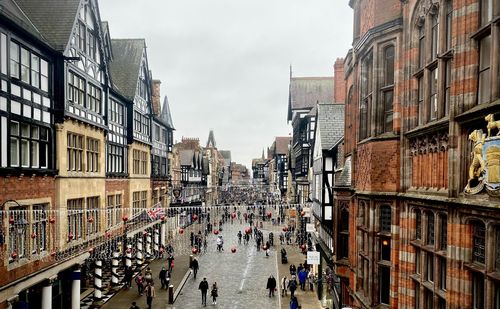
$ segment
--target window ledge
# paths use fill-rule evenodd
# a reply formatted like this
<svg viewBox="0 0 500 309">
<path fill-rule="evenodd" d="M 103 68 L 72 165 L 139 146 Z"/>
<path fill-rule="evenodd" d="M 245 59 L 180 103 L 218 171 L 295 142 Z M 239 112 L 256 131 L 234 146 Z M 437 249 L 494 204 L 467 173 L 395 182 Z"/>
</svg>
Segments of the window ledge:
<svg viewBox="0 0 500 309">
<path fill-rule="evenodd" d="M 55 176 L 58 174 L 58 170 L 52 169 L 41 169 L 25 168 L 13 167 L 10 167 L 6 168 L 0 168 L 0 175 L 5 176 L 11 175 L 14 176 L 24 176 L 28 177 L 35 176 Z"/>
<path fill-rule="evenodd" d="M 434 290 L 434 282 L 433 282 L 426 280 L 422 282 L 422 285 L 426 288 L 430 290 Z"/>
<path fill-rule="evenodd" d="M 374 137 L 368 137 L 358 142 L 357 144 L 360 145 L 367 143 L 394 139 L 398 140 L 399 139 L 399 135 L 392 132 L 386 132 L 388 133 L 383 133 Z"/>
<path fill-rule="evenodd" d="M 403 134 L 408 138 L 411 138 L 429 133 L 431 132 L 435 132 L 443 129 L 447 129 L 448 127 L 449 118 L 447 117 L 442 118 L 442 119 L 430 122 L 426 124 L 419 126 L 416 128 L 408 131 Z"/>
<path fill-rule="evenodd" d="M 478 120 L 483 119 L 485 114 L 488 113 L 492 113 L 498 111 L 498 107 L 500 106 L 500 99 L 497 99 L 489 103 L 476 105 L 476 106 L 456 116 L 455 119 L 456 121 L 464 123 L 466 122 L 470 122 Z"/>
<path fill-rule="evenodd" d="M 419 274 L 413 274 L 409 275 L 410 278 L 418 282 L 422 281 L 421 280 L 421 275 Z"/>
<path fill-rule="evenodd" d="M 473 271 L 479 272 L 484 274 L 485 272 L 485 265 L 480 264 L 476 262 L 470 262 L 468 263 L 464 263 L 464 267 L 465 267 Z"/>
<path fill-rule="evenodd" d="M 477 40 L 487 35 L 491 32 L 491 23 L 489 23 L 485 25 L 480 27 L 477 31 L 471 34 L 470 37 L 472 39 Z"/>
<path fill-rule="evenodd" d="M 378 261 L 377 263 L 379 266 L 392 267 L 392 263 L 389 261 L 383 260 Z"/>
<path fill-rule="evenodd" d="M 412 245 L 420 248 L 422 245 L 422 243 L 420 239 L 415 239 L 417 240 L 410 240 L 410 244 Z"/>
</svg>

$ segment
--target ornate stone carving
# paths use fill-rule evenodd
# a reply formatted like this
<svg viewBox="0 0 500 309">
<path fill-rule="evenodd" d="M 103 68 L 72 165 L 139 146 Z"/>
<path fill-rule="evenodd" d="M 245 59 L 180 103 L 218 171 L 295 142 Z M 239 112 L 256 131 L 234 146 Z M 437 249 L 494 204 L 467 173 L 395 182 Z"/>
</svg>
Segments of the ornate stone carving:
<svg viewBox="0 0 500 309">
<path fill-rule="evenodd" d="M 483 147 L 485 140 L 484 132 L 480 129 L 474 131 L 469 135 L 468 139 L 474 143 L 473 148 L 471 154 L 471 163 L 469 167 L 469 174 L 468 181 L 467 185 L 465 189 L 465 193 L 472 194 L 478 193 L 483 190 L 484 185 L 483 180 L 483 176 L 485 169 L 485 162 L 483 158 Z"/>
<path fill-rule="evenodd" d="M 445 151 L 448 149 L 448 131 L 441 131 L 430 134 L 421 136 L 410 139 L 409 143 L 410 147 L 410 152 L 411 156 L 421 155 L 434 152 Z"/>
</svg>

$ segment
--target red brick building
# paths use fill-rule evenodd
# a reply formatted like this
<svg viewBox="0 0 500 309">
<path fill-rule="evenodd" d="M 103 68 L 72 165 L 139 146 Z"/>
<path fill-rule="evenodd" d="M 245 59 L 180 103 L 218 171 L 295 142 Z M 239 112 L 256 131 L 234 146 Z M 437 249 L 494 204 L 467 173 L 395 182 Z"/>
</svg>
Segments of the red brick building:
<svg viewBox="0 0 500 309">
<path fill-rule="evenodd" d="M 490 114 L 497 118 L 500 110 L 500 52 L 500 2 L 491 0 L 352 0 L 348 3 L 354 10 L 354 45 L 345 58 L 346 113 L 344 151 L 344 172 L 349 172 L 350 183 L 346 186 L 336 185 L 336 206 L 348 210 L 349 257 L 336 261 L 336 273 L 340 277 L 342 303 L 365 308 L 377 307 L 408 308 L 500 308 L 500 212 L 498 208 L 498 178 L 497 126 L 493 119 L 484 117 Z"/>
</svg>

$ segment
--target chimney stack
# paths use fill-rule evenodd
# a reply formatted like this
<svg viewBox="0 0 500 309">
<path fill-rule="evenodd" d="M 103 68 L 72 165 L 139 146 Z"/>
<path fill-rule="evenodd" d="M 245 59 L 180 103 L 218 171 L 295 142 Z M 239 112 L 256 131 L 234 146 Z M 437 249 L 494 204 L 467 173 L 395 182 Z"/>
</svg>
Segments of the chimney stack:
<svg viewBox="0 0 500 309">
<path fill-rule="evenodd" d="M 161 113 L 160 104 L 160 91 L 161 81 L 159 80 L 154 79 L 152 82 L 152 106 L 154 115 L 158 116 L 159 117 Z"/>
<path fill-rule="evenodd" d="M 344 69 L 344 59 L 342 58 L 337 58 L 334 65 L 334 103 L 345 103 L 346 92 L 345 87 L 345 81 L 344 76 L 345 78 Z"/>
</svg>

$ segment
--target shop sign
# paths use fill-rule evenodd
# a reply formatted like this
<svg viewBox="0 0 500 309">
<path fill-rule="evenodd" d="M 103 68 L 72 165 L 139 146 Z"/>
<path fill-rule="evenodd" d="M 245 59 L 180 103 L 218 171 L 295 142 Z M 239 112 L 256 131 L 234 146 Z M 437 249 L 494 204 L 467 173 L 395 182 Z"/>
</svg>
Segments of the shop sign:
<svg viewBox="0 0 500 309">
<path fill-rule="evenodd" d="M 307 254 L 307 264 L 312 265 L 319 265 L 320 263 L 320 252 L 316 251 L 308 251 Z"/>
</svg>

